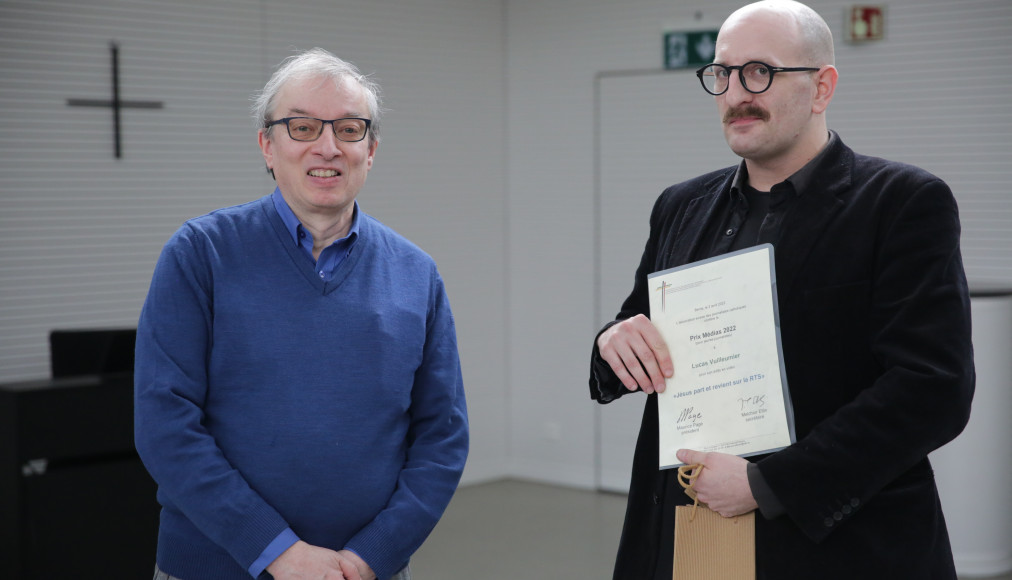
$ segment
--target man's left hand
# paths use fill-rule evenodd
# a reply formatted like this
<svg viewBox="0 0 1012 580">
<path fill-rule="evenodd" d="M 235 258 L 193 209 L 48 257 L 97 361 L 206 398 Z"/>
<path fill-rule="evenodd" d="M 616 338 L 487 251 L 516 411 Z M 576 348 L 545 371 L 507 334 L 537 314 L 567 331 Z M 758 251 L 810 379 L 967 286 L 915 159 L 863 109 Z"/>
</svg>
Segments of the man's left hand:
<svg viewBox="0 0 1012 580">
<path fill-rule="evenodd" d="M 731 517 L 750 512 L 758 508 L 749 485 L 747 475 L 748 460 L 734 455 L 712 452 L 707 453 L 685 449 L 677 451 L 677 458 L 685 464 L 701 464 L 705 467 L 695 482 L 694 489 L 700 502 L 706 503 L 709 508 L 725 517 Z"/>
<path fill-rule="evenodd" d="M 376 575 L 368 564 L 359 556 L 355 553 L 349 550 L 340 550 L 338 553 L 344 560 L 350 562 L 356 570 L 361 580 L 376 580 Z M 342 562 L 342 569 L 344 569 L 344 562 Z"/>
</svg>

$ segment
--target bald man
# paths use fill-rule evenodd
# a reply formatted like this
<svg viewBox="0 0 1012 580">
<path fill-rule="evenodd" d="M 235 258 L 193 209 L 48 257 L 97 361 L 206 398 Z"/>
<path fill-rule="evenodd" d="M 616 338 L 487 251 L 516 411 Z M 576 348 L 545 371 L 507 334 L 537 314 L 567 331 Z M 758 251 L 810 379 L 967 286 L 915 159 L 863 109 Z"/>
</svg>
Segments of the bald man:
<svg viewBox="0 0 1012 580">
<path fill-rule="evenodd" d="M 679 461 L 705 465 L 695 487 L 701 500 L 726 518 L 756 510 L 757 577 L 761 579 L 956 579 L 951 550 L 928 453 L 956 437 L 967 423 L 974 386 L 968 291 L 959 248 L 960 223 L 952 192 L 942 180 L 916 167 L 856 154 L 827 126 L 826 113 L 838 81 L 831 31 L 819 14 L 797 2 L 774 0 L 747 5 L 732 14 L 720 28 L 714 62 L 696 72 L 705 91 L 715 99 L 724 137 L 741 163 L 670 187 L 657 200 L 650 219 L 650 233 L 631 292 L 615 320 L 598 333 L 591 357 L 590 397 L 603 404 L 641 390 L 647 397 L 635 456 L 626 518 L 614 573 L 615 580 L 672 579 L 674 508 L 688 501 L 671 470 L 658 470 L 657 396 L 678 366 L 649 318 L 648 274 L 764 243 L 773 244 L 785 366 L 796 422 L 797 442 L 775 453 L 747 458 L 683 448 Z"/>
</svg>

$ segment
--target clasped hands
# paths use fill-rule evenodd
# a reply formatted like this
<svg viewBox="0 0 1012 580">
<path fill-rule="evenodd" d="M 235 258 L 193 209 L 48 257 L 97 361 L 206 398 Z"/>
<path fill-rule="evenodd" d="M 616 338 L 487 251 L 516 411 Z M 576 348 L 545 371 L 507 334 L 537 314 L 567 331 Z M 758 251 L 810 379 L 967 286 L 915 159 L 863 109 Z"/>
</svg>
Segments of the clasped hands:
<svg viewBox="0 0 1012 580">
<path fill-rule="evenodd" d="M 629 391 L 641 390 L 648 394 L 664 392 L 666 379 L 674 376 L 674 367 L 666 344 L 654 325 L 646 316 L 639 314 L 610 327 L 598 337 L 597 344 L 602 359 L 607 362 L 616 376 Z M 731 517 L 753 511 L 758 507 L 748 482 L 747 473 L 748 461 L 735 455 L 712 452 L 707 453 L 685 449 L 677 451 L 678 460 L 686 464 L 702 464 L 704 468 L 694 485 L 698 499 L 714 511 L 725 517 Z"/>
<path fill-rule="evenodd" d="M 294 544 L 266 568 L 276 580 L 375 580 L 376 576 L 366 562 L 353 552 L 346 550 L 336 551 L 311 545 L 300 540 Z"/>
</svg>

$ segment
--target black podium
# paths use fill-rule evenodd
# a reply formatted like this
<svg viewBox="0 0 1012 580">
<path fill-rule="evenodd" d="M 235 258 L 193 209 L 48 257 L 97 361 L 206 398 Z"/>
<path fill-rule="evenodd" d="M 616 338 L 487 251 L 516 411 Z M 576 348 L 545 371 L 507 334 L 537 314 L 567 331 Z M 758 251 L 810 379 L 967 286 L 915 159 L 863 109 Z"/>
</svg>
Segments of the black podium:
<svg viewBox="0 0 1012 580">
<path fill-rule="evenodd" d="M 155 558 L 159 507 L 155 498 L 156 487 L 139 460 L 133 445 L 133 401 L 132 374 L 134 330 L 101 330 L 91 331 L 54 332 L 51 336 L 53 379 L 0 384 L 0 552 L 0 578 L 13 580 L 88 579 L 151 579 Z"/>
</svg>

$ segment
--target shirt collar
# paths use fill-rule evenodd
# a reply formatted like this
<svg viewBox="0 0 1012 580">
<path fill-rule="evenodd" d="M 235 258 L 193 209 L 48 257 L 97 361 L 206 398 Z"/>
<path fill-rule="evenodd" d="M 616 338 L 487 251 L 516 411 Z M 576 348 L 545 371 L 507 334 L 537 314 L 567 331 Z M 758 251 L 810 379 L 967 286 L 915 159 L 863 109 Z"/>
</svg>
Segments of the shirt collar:
<svg viewBox="0 0 1012 580">
<path fill-rule="evenodd" d="M 826 144 L 818 154 L 804 166 L 781 183 L 790 183 L 797 195 L 801 195 L 809 186 L 814 179 L 823 159 L 839 139 L 838 134 L 830 129 L 829 138 Z M 747 185 L 748 173 L 744 158 L 738 166 L 731 188 L 732 194 L 740 194 Z M 782 185 L 778 184 L 773 187 Z"/>
<path fill-rule="evenodd" d="M 302 225 L 284 198 L 279 188 L 276 188 L 272 195 L 273 204 L 296 245 L 300 245 L 302 241 L 299 234 L 303 229 Z M 352 222 L 347 235 L 342 239 L 357 238 L 359 229 L 359 208 L 356 200 L 354 206 Z M 306 236 L 311 236 L 307 231 Z"/>
</svg>

